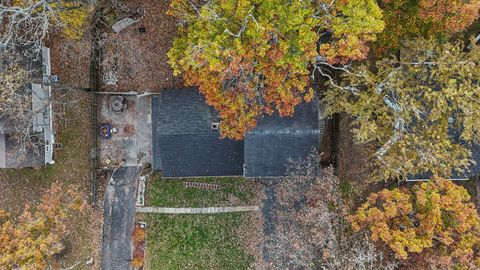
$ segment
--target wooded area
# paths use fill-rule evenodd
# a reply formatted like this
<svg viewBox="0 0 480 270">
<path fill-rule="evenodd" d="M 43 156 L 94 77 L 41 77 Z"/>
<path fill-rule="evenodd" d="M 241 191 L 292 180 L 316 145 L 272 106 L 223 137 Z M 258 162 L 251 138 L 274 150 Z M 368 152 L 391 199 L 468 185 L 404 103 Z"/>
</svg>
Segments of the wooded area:
<svg viewBox="0 0 480 270">
<path fill-rule="evenodd" d="M 169 7 L 151 1 L 89 0 L 0 0 L 0 134 L 17 143 L 15 157 L 33 155 L 32 150 L 49 144 L 34 127 L 35 118 L 46 106 L 54 106 L 61 118 L 81 101 L 71 97 L 71 92 L 120 91 L 128 91 L 148 94 L 171 88 L 193 88 L 200 92 L 208 105 L 218 112 L 219 123 L 212 123 L 211 130 L 218 130 L 222 139 L 240 141 L 256 128 L 260 120 L 272 115 L 290 119 L 302 103 L 319 102 L 319 120 L 330 119 L 329 154 L 322 148 L 303 163 L 296 164 L 290 175 L 269 186 L 266 180 L 257 181 L 274 192 L 275 202 L 274 212 L 283 223 L 265 242 L 266 257 L 275 262 L 264 269 L 281 269 L 300 267 L 313 269 L 480 269 L 480 222 L 478 202 L 480 188 L 466 188 L 456 180 L 479 179 L 480 143 L 480 0 L 170 0 Z M 0 208 L 0 269 L 56 269 L 51 262 L 64 248 L 63 243 L 70 217 L 85 206 L 84 196 L 56 181 L 43 195 L 35 207 L 27 205 L 17 218 Z M 45 73 L 45 65 L 40 62 L 45 45 L 57 46 L 56 51 L 73 59 L 56 58 L 54 70 L 68 75 L 64 81 Z M 39 108 L 32 105 L 35 93 L 32 83 L 53 87 Z M 355 150 L 338 148 L 338 137 L 348 138 L 358 146 Z M 126 18 L 130 22 L 124 29 L 113 31 L 111 26 Z M 10 169 L 0 181 L 11 181 L 16 169 Z M 243 260 L 246 253 L 238 249 L 239 259 L 246 266 L 252 258 Z M 359 184 L 344 175 L 355 175 L 362 178 Z M 302 132 L 293 127 L 277 132 Z M 139 69 L 133 67 L 138 59 L 143 59 Z M 125 81 L 117 87 L 117 74 Z M 164 219 L 148 218 L 161 225 Z M 360 157 L 362 164 L 348 161 Z M 82 157 L 88 163 L 88 148 Z M 342 130 L 337 126 L 340 117 L 342 121 Z M 211 203 L 218 194 L 205 200 Z M 426 180 L 415 184 L 408 180 Z M 78 65 L 76 57 L 86 62 Z M 80 49 L 85 55 L 74 55 Z M 168 21 L 157 16 L 170 16 Z M 61 131 L 62 123 L 54 123 Z M 66 65 L 72 70 L 61 70 Z M 76 72 L 81 65 L 85 70 Z M 154 13 L 166 9 L 161 15 Z"/>
</svg>

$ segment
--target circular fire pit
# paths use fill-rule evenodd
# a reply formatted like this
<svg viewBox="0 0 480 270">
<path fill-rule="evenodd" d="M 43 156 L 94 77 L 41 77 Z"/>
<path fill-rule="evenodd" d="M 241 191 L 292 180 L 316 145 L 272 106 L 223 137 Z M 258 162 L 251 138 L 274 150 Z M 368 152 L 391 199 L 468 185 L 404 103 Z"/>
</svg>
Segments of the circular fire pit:
<svg viewBox="0 0 480 270">
<path fill-rule="evenodd" d="M 110 100 L 110 109 L 115 112 L 120 112 L 126 109 L 127 107 L 125 100 L 123 96 L 112 96 Z"/>
</svg>

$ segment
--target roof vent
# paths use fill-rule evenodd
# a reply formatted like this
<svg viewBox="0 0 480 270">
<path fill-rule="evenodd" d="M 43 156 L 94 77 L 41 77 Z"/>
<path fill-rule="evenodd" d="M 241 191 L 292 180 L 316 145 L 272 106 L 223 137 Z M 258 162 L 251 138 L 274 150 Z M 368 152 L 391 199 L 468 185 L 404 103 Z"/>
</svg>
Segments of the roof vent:
<svg viewBox="0 0 480 270">
<path fill-rule="evenodd" d="M 218 130 L 219 128 L 219 123 L 212 123 L 211 127 L 213 131 L 214 130 Z"/>
</svg>

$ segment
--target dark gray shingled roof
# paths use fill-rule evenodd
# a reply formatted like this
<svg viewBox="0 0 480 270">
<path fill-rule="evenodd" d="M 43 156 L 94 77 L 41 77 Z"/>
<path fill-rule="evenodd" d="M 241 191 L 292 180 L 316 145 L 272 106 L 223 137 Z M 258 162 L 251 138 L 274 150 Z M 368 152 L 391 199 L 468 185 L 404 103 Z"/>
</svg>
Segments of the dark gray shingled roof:
<svg viewBox="0 0 480 270">
<path fill-rule="evenodd" d="M 218 130 L 212 130 L 212 123 L 218 122 L 218 117 L 216 111 L 205 103 L 203 96 L 195 90 L 163 90 L 160 94 L 152 98 L 153 168 L 162 171 L 163 176 L 168 177 L 213 176 L 243 175 L 243 141 L 237 141 L 226 139 L 220 139 Z"/>
<path fill-rule="evenodd" d="M 296 160 L 305 159 L 312 151 L 317 151 L 322 131 L 319 127 L 318 100 L 316 99 L 311 102 L 298 105 L 295 109 L 294 117 L 282 118 L 277 114 L 260 118 L 255 129 L 247 134 L 245 140 L 245 164 L 244 173 L 245 177 L 257 177 L 286 176 L 289 162 L 289 160 Z"/>
</svg>

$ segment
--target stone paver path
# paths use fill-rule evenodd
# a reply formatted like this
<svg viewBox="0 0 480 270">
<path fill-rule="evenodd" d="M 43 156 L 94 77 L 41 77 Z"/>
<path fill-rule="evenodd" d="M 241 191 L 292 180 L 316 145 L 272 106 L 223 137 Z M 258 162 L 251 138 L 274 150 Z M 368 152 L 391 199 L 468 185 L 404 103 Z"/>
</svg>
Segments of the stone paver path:
<svg viewBox="0 0 480 270">
<path fill-rule="evenodd" d="M 177 208 L 155 207 L 137 207 L 136 210 L 137 213 L 148 213 L 169 214 L 208 214 L 223 213 L 238 212 L 242 212 L 259 211 L 259 206 L 239 206 L 237 207 L 218 207 L 196 208 Z"/>
</svg>

